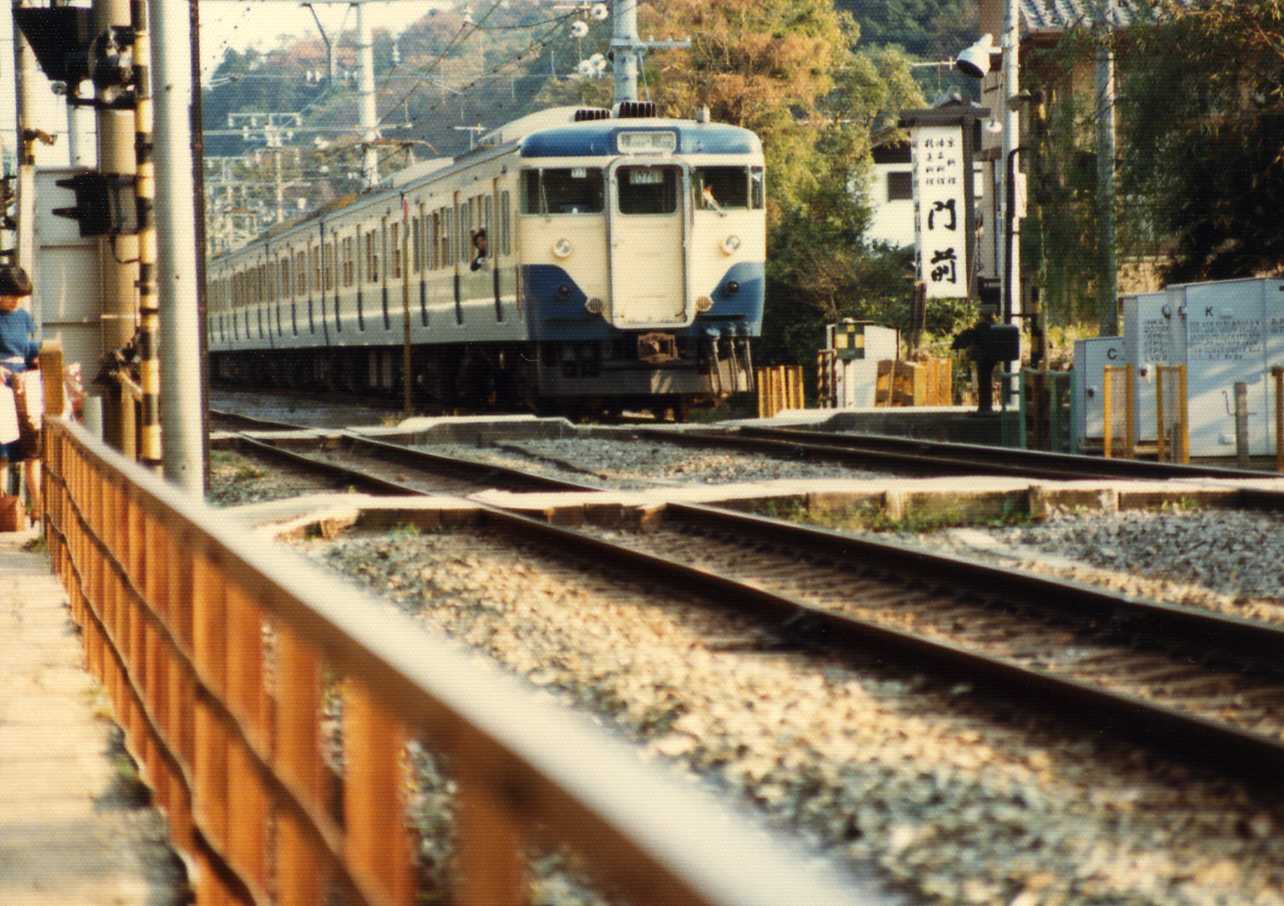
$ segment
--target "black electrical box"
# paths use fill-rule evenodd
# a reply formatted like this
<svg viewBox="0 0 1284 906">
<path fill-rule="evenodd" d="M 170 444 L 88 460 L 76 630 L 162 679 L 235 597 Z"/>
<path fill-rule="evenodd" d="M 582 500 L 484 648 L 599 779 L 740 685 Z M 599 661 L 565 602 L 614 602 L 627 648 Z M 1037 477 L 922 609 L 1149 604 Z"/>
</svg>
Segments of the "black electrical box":
<svg viewBox="0 0 1284 906">
<path fill-rule="evenodd" d="M 75 85 L 87 78 L 89 70 L 88 52 L 93 36 L 92 11 L 89 7 L 68 6 L 32 7 L 15 5 L 13 9 L 15 20 L 31 47 L 43 72 L 49 80 Z"/>
<path fill-rule="evenodd" d="M 1017 325 L 993 324 L 978 329 L 976 333 L 977 351 L 980 357 L 998 362 L 1005 361 L 1014 361 L 1020 359 L 1020 331 Z"/>
<path fill-rule="evenodd" d="M 75 207 L 52 209 L 55 215 L 78 220 L 80 235 L 84 237 L 106 235 L 113 232 L 114 221 L 108 177 L 95 173 L 82 173 L 69 178 L 55 181 L 58 187 L 71 189 L 75 195 Z"/>
</svg>

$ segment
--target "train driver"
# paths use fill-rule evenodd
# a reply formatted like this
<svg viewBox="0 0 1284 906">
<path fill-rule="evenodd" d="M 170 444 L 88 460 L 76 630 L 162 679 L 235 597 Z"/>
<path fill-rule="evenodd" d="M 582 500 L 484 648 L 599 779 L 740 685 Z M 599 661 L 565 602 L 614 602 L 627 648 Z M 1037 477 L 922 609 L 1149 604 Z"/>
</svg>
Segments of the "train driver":
<svg viewBox="0 0 1284 906">
<path fill-rule="evenodd" d="M 484 228 L 480 228 L 473 235 L 472 241 L 476 253 L 471 263 L 470 267 L 471 271 L 477 271 L 486 267 L 486 263 L 488 248 L 486 232 Z"/>
</svg>

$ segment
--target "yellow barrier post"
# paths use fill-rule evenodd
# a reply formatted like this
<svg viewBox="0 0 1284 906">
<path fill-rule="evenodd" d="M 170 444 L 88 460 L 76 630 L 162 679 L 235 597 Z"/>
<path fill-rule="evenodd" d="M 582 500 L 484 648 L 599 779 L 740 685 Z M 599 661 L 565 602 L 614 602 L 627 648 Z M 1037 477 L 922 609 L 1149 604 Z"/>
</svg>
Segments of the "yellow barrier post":
<svg viewBox="0 0 1284 906">
<path fill-rule="evenodd" d="M 1275 463 L 1277 471 L 1284 472 L 1284 367 L 1273 367 L 1270 372 L 1274 380 L 1275 398 Z"/>
</svg>

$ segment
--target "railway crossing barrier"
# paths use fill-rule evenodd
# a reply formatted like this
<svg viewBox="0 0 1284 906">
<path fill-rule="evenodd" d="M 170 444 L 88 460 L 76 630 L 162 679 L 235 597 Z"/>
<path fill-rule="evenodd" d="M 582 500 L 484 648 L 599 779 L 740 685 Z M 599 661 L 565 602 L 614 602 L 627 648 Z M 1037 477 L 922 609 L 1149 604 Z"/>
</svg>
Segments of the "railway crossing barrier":
<svg viewBox="0 0 1284 906">
<path fill-rule="evenodd" d="M 805 408 L 803 384 L 803 370 L 801 365 L 779 365 L 756 368 L 757 408 L 759 418 L 769 418 L 786 409 L 800 409 Z"/>
<path fill-rule="evenodd" d="M 1105 458 L 1136 458 L 1135 399 L 1132 364 L 1117 366 L 1105 365 L 1103 380 L 1103 454 Z"/>
<path fill-rule="evenodd" d="M 480 666 L 476 658 L 352 589 L 337 595 L 335 579 L 220 522 L 211 511 L 60 417 L 46 421 L 46 535 L 54 570 L 67 590 L 73 618 L 82 629 L 88 669 L 102 681 L 155 804 L 167 814 L 171 840 L 189 867 L 198 906 L 264 905 L 315 906 L 337 891 L 349 902 L 369 906 L 410 906 L 422 900 L 403 803 L 411 780 L 404 743 L 413 739 L 442 756 L 457 785 L 451 901 L 460 906 L 515 906 L 528 900 L 523 864 L 529 847 L 571 846 L 600 879 L 633 903 L 759 905 L 793 902 L 853 903 L 858 895 L 838 879 L 778 850 L 704 797 L 642 766 L 631 749 L 602 737 L 587 721 L 539 700 L 514 681 Z M 338 746 L 342 768 L 324 757 Z"/>
<path fill-rule="evenodd" d="M 1186 365 L 1156 365 L 1156 427 L 1157 461 L 1188 464 L 1190 460 L 1187 379 Z"/>
<path fill-rule="evenodd" d="M 950 359 L 945 358 L 914 362 L 899 360 L 879 361 L 875 399 L 875 406 L 925 406 L 950 405 L 952 401 L 952 363 Z"/>
</svg>

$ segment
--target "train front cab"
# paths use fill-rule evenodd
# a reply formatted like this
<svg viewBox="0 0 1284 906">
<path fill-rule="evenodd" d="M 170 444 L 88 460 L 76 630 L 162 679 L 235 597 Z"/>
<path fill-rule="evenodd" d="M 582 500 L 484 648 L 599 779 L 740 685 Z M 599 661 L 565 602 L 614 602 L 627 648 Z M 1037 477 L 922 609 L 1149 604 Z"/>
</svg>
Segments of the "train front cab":
<svg viewBox="0 0 1284 906">
<path fill-rule="evenodd" d="M 526 143 L 533 159 L 523 160 L 521 219 L 525 300 L 539 354 L 534 382 L 542 398 L 607 396 L 647 405 L 671 405 L 696 399 L 711 399 L 753 389 L 749 339 L 761 331 L 765 221 L 762 160 L 756 137 L 740 128 L 663 121 L 623 125 L 615 121 L 584 130 L 583 147 L 624 149 L 627 153 L 591 158 L 570 156 L 576 135 L 571 129 L 551 140 Z M 696 147 L 727 145 L 729 138 L 739 144 L 718 154 L 679 156 L 680 142 Z M 551 146 L 559 152 L 555 159 L 537 159 Z"/>
</svg>

